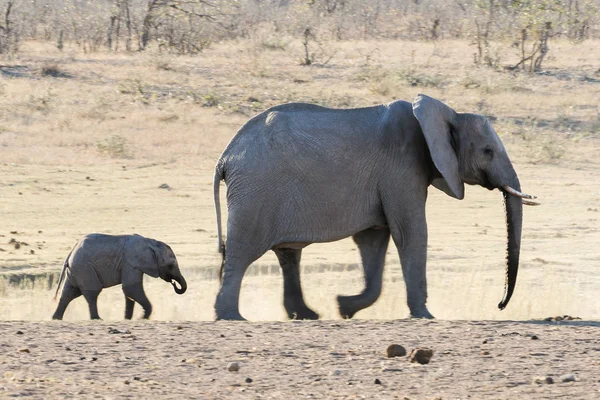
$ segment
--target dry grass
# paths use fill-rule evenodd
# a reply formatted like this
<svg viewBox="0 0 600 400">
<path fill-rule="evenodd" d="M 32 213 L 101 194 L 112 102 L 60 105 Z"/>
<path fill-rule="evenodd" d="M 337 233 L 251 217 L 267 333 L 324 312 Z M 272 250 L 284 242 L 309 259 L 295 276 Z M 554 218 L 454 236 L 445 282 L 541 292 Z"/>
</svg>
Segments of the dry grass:
<svg viewBox="0 0 600 400">
<path fill-rule="evenodd" d="M 269 44 L 274 38 L 257 38 L 247 41 L 213 45 L 198 57 L 165 57 L 157 54 L 63 53 L 40 43 L 26 43 L 16 59 L 4 60 L 0 76 L 0 186 L 3 201 L 0 205 L 0 270 L 58 270 L 69 249 L 80 235 L 94 231 L 119 233 L 136 232 L 171 243 L 191 281 L 189 292 L 179 298 L 164 282 L 148 281 L 150 299 L 165 298 L 163 305 L 154 300 L 156 319 L 211 319 L 217 280 L 207 280 L 200 270 L 218 267 L 211 188 L 213 163 L 239 126 L 254 114 L 283 101 L 306 101 L 334 107 L 354 107 L 412 98 L 420 91 L 444 100 L 458 111 L 483 113 L 495 118 L 494 124 L 508 148 L 526 190 L 541 196 L 543 207 L 526 210 L 519 287 L 507 311 L 496 311 L 503 284 L 504 231 L 500 197 L 479 188 L 469 188 L 467 199 L 459 203 L 432 189 L 429 204 L 430 247 L 429 252 L 430 307 L 435 316 L 451 319 L 526 319 L 559 313 L 600 319 L 600 311 L 592 298 L 600 282 L 598 243 L 598 210 L 600 188 L 598 176 L 600 79 L 597 69 L 598 42 L 556 43 L 544 75 L 515 74 L 472 67 L 473 47 L 461 41 L 417 42 L 344 42 L 328 44 L 337 50 L 328 65 L 299 66 L 297 60 L 301 52 L 300 42 Z M 307 302 L 328 319 L 337 317 L 334 301 L 335 294 L 359 292 L 362 284 L 359 270 L 304 274 Z M 244 284 L 242 313 L 252 319 L 282 319 L 281 277 L 277 275 L 248 276 Z M 48 290 L 4 288 L 0 319 L 46 319 L 54 307 Z M 357 315 L 362 318 L 396 318 L 407 314 L 397 255 L 390 249 L 383 297 L 375 306 Z M 303 254 L 303 265 L 355 265 L 359 259 L 351 240 L 311 246 Z M 123 311 L 122 293 L 114 287 L 101 296 L 100 313 L 108 319 L 120 319 Z M 66 313 L 69 319 L 86 318 L 83 299 Z M 6 244 L 13 237 L 30 244 L 17 250 Z M 275 258 L 268 253 L 258 265 L 275 265 Z M 157 189 L 163 183 L 169 183 L 173 191 Z"/>
</svg>

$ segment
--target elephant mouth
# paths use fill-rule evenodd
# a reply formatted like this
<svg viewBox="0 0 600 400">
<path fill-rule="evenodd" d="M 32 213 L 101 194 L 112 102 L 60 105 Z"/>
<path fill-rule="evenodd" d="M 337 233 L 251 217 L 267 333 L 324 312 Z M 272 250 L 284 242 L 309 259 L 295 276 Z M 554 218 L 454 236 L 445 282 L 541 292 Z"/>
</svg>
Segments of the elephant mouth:
<svg viewBox="0 0 600 400">
<path fill-rule="evenodd" d="M 540 203 L 536 201 L 532 201 L 532 200 L 538 198 L 535 196 L 529 195 L 521 192 L 515 189 L 514 189 L 508 185 L 504 185 L 506 186 L 502 186 L 501 190 L 506 193 L 508 194 L 522 199 L 523 206 L 524 205 L 535 206 L 540 205 Z"/>
</svg>

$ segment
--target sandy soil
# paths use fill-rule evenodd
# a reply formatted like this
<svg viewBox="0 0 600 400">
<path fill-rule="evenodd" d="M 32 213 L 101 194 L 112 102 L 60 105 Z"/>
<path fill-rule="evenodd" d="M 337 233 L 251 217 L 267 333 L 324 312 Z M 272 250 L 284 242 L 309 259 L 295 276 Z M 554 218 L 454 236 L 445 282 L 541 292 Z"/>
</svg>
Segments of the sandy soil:
<svg viewBox="0 0 600 400">
<path fill-rule="evenodd" d="M 202 398 L 302 398 L 497 399 L 522 398 L 549 399 L 594 399 L 600 397 L 600 342 L 597 324 L 580 322 L 560 323 L 504 322 L 466 322 L 398 320 L 394 321 L 338 321 L 247 323 L 217 322 L 133 322 L 129 323 L 87 322 L 2 322 L 0 393 L 0 397 L 67 398 Z M 408 351 L 420 347 L 433 349 L 434 354 L 429 364 L 411 363 L 407 357 L 387 358 L 385 349 L 391 344 L 402 344 Z M 533 383 L 536 377 L 551 377 L 554 383 Z M 228 364 L 238 362 L 239 372 L 229 372 Z M 563 382 L 569 373 L 575 381 Z"/>
</svg>

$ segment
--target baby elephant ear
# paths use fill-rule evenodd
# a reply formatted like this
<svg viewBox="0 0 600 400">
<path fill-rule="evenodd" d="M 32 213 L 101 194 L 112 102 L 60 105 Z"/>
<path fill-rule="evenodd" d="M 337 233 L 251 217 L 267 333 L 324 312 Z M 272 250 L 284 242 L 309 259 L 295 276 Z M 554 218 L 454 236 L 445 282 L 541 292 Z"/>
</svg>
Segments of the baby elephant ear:
<svg viewBox="0 0 600 400">
<path fill-rule="evenodd" d="M 125 251 L 125 256 L 128 264 L 132 267 L 139 270 L 148 275 L 155 278 L 159 277 L 159 268 L 158 264 L 159 256 L 159 249 L 153 244 L 153 240 L 141 237 L 142 236 L 137 236 L 128 242 Z"/>
<path fill-rule="evenodd" d="M 430 152 L 434 165 L 441 174 L 443 178 L 436 178 L 432 183 L 435 187 L 443 191 L 447 194 L 458 199 L 464 199 L 464 185 L 460 177 L 458 159 L 452 144 L 452 138 L 451 127 L 457 116 L 456 112 L 451 108 L 440 101 L 422 94 L 418 94 L 413 103 L 413 113 L 420 125 Z"/>
</svg>

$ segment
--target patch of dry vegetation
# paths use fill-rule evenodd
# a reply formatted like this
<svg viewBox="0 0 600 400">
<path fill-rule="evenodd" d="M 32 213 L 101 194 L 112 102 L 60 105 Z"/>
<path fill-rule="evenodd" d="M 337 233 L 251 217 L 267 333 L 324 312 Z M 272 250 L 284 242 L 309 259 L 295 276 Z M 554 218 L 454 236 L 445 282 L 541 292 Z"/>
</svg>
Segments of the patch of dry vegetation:
<svg viewBox="0 0 600 400">
<path fill-rule="evenodd" d="M 332 107 L 356 107 L 412 98 L 420 91 L 441 98 L 460 111 L 482 113 L 491 117 L 497 129 L 508 143 L 521 142 L 528 148 L 531 161 L 555 161 L 565 157 L 573 141 L 597 139 L 600 128 L 598 113 L 600 74 L 595 68 L 597 41 L 589 41 L 581 44 L 559 43 L 561 58 L 550 58 L 545 74 L 505 73 L 485 68 L 473 69 L 471 61 L 463 56 L 471 47 L 464 41 L 407 42 L 403 41 L 336 42 L 337 55 L 328 65 L 305 67 L 295 62 L 302 43 L 291 43 L 285 51 L 257 46 L 254 40 L 215 45 L 200 57 L 181 56 L 166 58 L 150 51 L 140 54 L 96 53 L 85 56 L 76 52 L 67 55 L 47 45 L 35 42 L 23 44 L 20 56 L 2 66 L 0 109 L 2 118 L 0 155 L 4 162 L 58 164 L 105 162 L 107 157 L 127 157 L 140 162 L 157 159 L 195 162 L 198 156 L 211 161 L 238 126 L 251 116 L 275 104 L 296 101 L 310 102 Z M 217 138 L 206 143 L 206 135 Z"/>
</svg>

